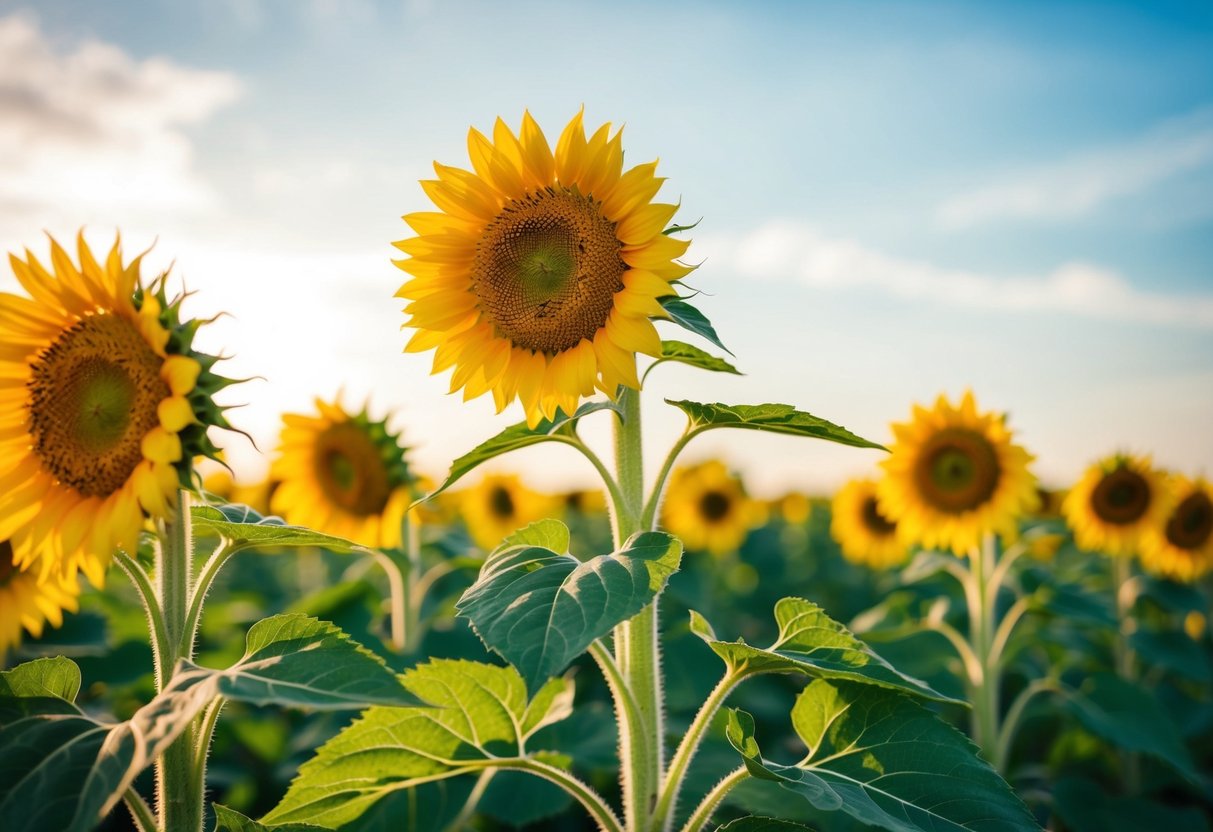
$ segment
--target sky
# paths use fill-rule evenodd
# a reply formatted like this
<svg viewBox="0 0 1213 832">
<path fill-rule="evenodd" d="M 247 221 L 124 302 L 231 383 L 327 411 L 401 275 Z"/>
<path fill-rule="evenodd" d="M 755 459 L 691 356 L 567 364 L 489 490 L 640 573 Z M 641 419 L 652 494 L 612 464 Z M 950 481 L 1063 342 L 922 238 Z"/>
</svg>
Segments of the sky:
<svg viewBox="0 0 1213 832">
<path fill-rule="evenodd" d="M 232 421 L 255 438 L 217 437 L 240 476 L 254 478 L 269 465 L 282 411 L 307 412 L 316 395 L 392 417 L 421 471 L 440 476 L 454 457 L 522 417 L 517 405 L 497 416 L 490 400 L 448 396 L 449 374 L 430 376 L 430 355 L 407 354 L 392 242 L 409 234 L 399 216 L 431 207 L 416 180 L 432 176 L 431 161 L 467 167 L 466 129 L 489 130 L 498 114 L 516 128 L 528 107 L 552 140 L 582 105 L 588 124 L 622 123 L 627 165 L 659 159 L 666 200 L 682 202 L 677 219 L 700 223 L 690 234 L 697 302 L 732 351 L 744 376 L 725 377 L 665 364 L 645 387 L 645 438 L 651 472 L 683 423 L 662 398 L 739 403 L 786 402 L 885 443 L 913 405 L 973 389 L 982 408 L 1005 411 L 1045 485 L 1064 487 L 1091 461 L 1118 450 L 1151 454 L 1160 465 L 1190 474 L 1213 475 L 1213 7 L 1206 3 L 515 3 L 216 0 L 212 3 L 0 1 L 0 248 L 47 255 L 45 232 L 70 240 L 81 227 L 94 247 L 108 247 L 119 228 L 128 257 L 151 245 L 148 273 L 167 267 L 194 292 L 186 310 L 199 317 L 228 313 L 200 335 L 200 346 L 232 357 L 219 368 L 255 380 L 228 391 Z M 717 431 L 693 442 L 686 459 L 724 456 L 760 495 L 794 488 L 825 493 L 851 477 L 876 474 L 881 453 L 789 438 Z M 495 465 L 549 488 L 591 484 L 592 472 L 568 449 L 538 448 L 502 459 Z M 584 426 L 592 443 L 605 448 L 608 415 Z M 0 290 L 18 287 L 5 265 Z"/>
</svg>

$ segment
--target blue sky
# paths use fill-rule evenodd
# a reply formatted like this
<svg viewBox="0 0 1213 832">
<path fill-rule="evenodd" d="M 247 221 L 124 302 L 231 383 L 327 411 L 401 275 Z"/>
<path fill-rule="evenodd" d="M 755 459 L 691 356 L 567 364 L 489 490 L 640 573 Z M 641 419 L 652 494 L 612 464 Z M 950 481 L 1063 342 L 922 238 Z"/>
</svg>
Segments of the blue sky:
<svg viewBox="0 0 1213 832">
<path fill-rule="evenodd" d="M 973 387 L 982 406 L 1009 411 L 1044 480 L 1062 486 L 1088 461 L 1119 448 L 1154 453 L 1159 462 L 1190 473 L 1213 471 L 1213 8 L 1206 4 L 962 3 L 410 3 L 320 2 L 0 2 L 0 212 L 0 245 L 45 250 L 41 231 L 67 236 L 83 224 L 99 246 L 120 226 L 131 253 L 157 238 L 152 262 L 168 264 L 196 290 L 196 313 L 233 312 L 209 333 L 211 347 L 235 354 L 230 371 L 267 378 L 243 391 L 238 421 L 272 449 L 278 412 L 345 389 L 346 401 L 395 410 L 424 467 L 437 474 L 453 456 L 518 417 L 445 395 L 447 379 L 428 376 L 428 358 L 404 354 L 390 241 L 405 235 L 399 215 L 427 207 L 417 181 L 433 160 L 466 165 L 466 127 L 488 128 L 498 113 L 514 125 L 528 106 L 551 136 L 584 103 L 588 122 L 623 122 L 629 163 L 657 158 L 687 221 L 704 217 L 691 250 L 701 302 L 748 375 L 723 380 L 676 368 L 655 376 L 647 415 L 654 452 L 680 428 L 661 396 L 740 402 L 787 401 L 882 441 L 915 402 Z M 824 489 L 874 469 L 878 454 L 747 435 L 700 440 L 693 453 L 724 453 L 762 493 L 789 487 Z M 542 451 L 505 461 L 552 485 L 585 478 L 570 456 Z M 233 461 L 250 474 L 264 462 L 245 445 L 232 443 Z"/>
</svg>

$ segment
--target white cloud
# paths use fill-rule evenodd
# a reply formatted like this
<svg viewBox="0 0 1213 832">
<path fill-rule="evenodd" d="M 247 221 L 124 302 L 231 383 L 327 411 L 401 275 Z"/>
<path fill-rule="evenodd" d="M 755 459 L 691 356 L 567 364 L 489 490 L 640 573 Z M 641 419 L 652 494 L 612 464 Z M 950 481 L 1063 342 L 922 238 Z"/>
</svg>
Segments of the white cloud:
<svg viewBox="0 0 1213 832">
<path fill-rule="evenodd" d="M 985 273 L 940 267 L 926 262 L 895 257 L 868 248 L 852 240 L 824 235 L 808 223 L 790 220 L 774 220 L 748 234 L 733 238 L 703 238 L 696 241 L 697 252 L 707 253 L 714 269 L 726 268 L 752 278 L 792 278 L 817 287 L 843 289 L 874 289 L 902 298 L 1005 311 L 1058 312 L 1094 318 L 1213 328 L 1213 295 L 1166 295 L 1140 291 L 1118 274 L 1088 263 L 1069 262 L 1044 275 L 1002 277 Z"/>
<path fill-rule="evenodd" d="M 1213 165 L 1213 108 L 1206 107 L 1185 116 L 1162 123 L 1144 135 L 1131 141 L 1078 155 L 1059 163 L 1021 171 L 970 191 L 950 197 L 937 208 L 936 219 L 944 228 L 959 229 L 1003 219 L 1053 220 L 1080 217 L 1111 200 L 1142 191 L 1182 173 Z"/>
<path fill-rule="evenodd" d="M 240 81 L 231 73 L 185 68 L 159 56 L 138 61 L 114 45 L 90 40 L 65 48 L 53 41 L 30 15 L 16 14 L 0 18 L 0 220 L 17 219 L 24 231 L 34 224 L 77 223 L 102 211 L 108 217 L 159 216 L 164 212 L 196 212 L 217 206 L 216 193 L 192 171 L 194 146 L 181 128 L 205 121 L 220 107 L 238 97 Z"/>
</svg>

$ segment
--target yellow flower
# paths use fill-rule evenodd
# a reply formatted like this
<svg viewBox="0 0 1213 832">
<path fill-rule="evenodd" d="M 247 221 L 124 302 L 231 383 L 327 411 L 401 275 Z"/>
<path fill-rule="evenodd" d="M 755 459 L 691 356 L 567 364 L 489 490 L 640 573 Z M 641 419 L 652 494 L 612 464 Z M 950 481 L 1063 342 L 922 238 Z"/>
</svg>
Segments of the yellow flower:
<svg viewBox="0 0 1213 832">
<path fill-rule="evenodd" d="M 1143 533 L 1149 528 L 1163 526 L 1174 502 L 1166 486 L 1165 474 L 1153 468 L 1149 457 L 1118 454 L 1092 465 L 1070 491 L 1063 502 L 1062 510 L 1079 548 L 1115 556 L 1132 556 L 1137 552 Z"/>
<path fill-rule="evenodd" d="M 1204 635 L 1207 628 L 1207 617 L 1199 611 L 1193 610 L 1187 613 L 1184 619 L 1183 626 L 1185 633 L 1194 641 L 1199 641 Z"/>
<path fill-rule="evenodd" d="M 713 460 L 698 465 L 675 470 L 671 477 L 662 510 L 662 526 L 682 541 L 688 550 L 706 551 L 718 557 L 738 551 L 751 529 L 765 521 L 765 510 L 746 495 L 741 480 L 732 474 L 722 462 Z"/>
<path fill-rule="evenodd" d="M 460 507 L 470 535 L 477 546 L 487 551 L 495 549 L 505 537 L 532 523 L 549 516 L 557 508 L 557 501 L 550 496 L 533 491 L 526 487 L 516 475 L 497 475 L 485 476 L 479 483 L 461 494 Z"/>
<path fill-rule="evenodd" d="M 553 152 L 536 122 L 525 112 L 518 136 L 499 118 L 491 140 L 473 128 L 467 139 L 473 171 L 434 164 L 438 178 L 420 183 L 440 211 L 408 214 L 403 219 L 419 235 L 394 244 L 409 257 L 395 263 L 411 276 L 396 294 L 407 302 L 408 325 L 418 330 L 406 347 L 407 352 L 435 350 L 433 373 L 453 368 L 451 392 L 463 388 L 465 401 L 491 391 L 499 411 L 518 398 L 532 427 L 560 410 L 573 414 L 580 399 L 599 389 L 614 398 L 620 385 L 639 388 L 634 354 L 660 355 L 660 339 L 650 318 L 664 316 L 659 298 L 676 293 L 670 284 L 692 270 L 675 262 L 690 244 L 663 234 L 678 206 L 652 202 L 664 180 L 655 176 L 656 161 L 624 170 L 621 133 L 604 124 L 587 139 L 580 112 L 566 126 Z"/>
<path fill-rule="evenodd" d="M 884 516 L 879 507 L 876 494 L 877 483 L 873 480 L 861 479 L 848 482 L 833 498 L 830 531 L 832 536 L 840 545 L 843 555 L 852 562 L 875 569 L 883 569 L 900 564 L 907 559 L 910 550 L 898 536 L 896 524 Z"/>
<path fill-rule="evenodd" d="M 812 504 L 810 500 L 805 494 L 798 492 L 790 492 L 775 502 L 775 506 L 785 522 L 790 525 L 801 526 L 808 522 L 812 513 Z"/>
<path fill-rule="evenodd" d="M 606 498 L 602 491 L 594 489 L 578 490 L 568 492 L 562 495 L 562 500 L 567 511 L 584 515 L 600 515 L 606 513 Z"/>
<path fill-rule="evenodd" d="M 301 525 L 373 548 L 389 548 L 401 545 L 403 518 L 413 498 L 413 477 L 405 460 L 405 449 L 382 421 L 372 421 L 365 410 L 355 415 L 348 414 L 338 402 L 328 403 L 316 398 L 317 415 L 284 414 L 277 459 L 272 463 L 270 479 L 279 481 L 270 498 L 271 510 L 289 523 Z"/>
<path fill-rule="evenodd" d="M 1199 478 L 1194 480 L 1181 476 L 1175 476 L 1170 483 L 1173 509 L 1161 525 L 1147 527 L 1143 536 L 1140 555 L 1142 564 L 1148 571 L 1184 582 L 1192 582 L 1213 569 L 1213 488 L 1208 481 Z"/>
<path fill-rule="evenodd" d="M 1017 517 L 1037 507 L 1036 480 L 1027 468 L 1032 456 L 1014 442 L 1002 414 L 979 413 L 972 392 L 966 391 L 957 407 L 941 395 L 932 410 L 915 405 L 911 422 L 892 424 L 895 441 L 889 457 L 881 463 L 886 475 L 877 486 L 881 512 L 896 525 L 905 544 L 966 554 L 979 547 L 985 534 L 997 533 L 1008 539 L 1015 537 Z"/>
<path fill-rule="evenodd" d="M 10 539 L 19 569 L 37 564 L 38 579 L 73 579 L 78 568 L 99 586 L 115 548 L 133 552 L 146 516 L 167 517 L 176 488 L 189 485 L 192 458 L 217 452 L 205 434 L 208 425 L 229 426 L 210 396 L 229 382 L 209 372 L 216 359 L 191 350 L 198 322 L 180 322 L 180 298 L 167 299 L 164 274 L 148 288 L 140 282 L 140 257 L 124 266 L 118 241 L 101 265 L 80 235 L 78 239 L 79 266 L 51 239 L 52 274 L 27 249 L 25 260 L 10 254 L 11 268 L 29 296 L 0 292 L 0 467 L 0 539 Z"/>
<path fill-rule="evenodd" d="M 35 638 L 40 637 L 47 622 L 56 628 L 63 624 L 63 611 L 75 612 L 78 608 L 79 586 L 74 574 L 69 580 L 54 573 L 40 582 L 35 574 L 18 568 L 13 561 L 13 550 L 8 541 L 0 540 L 0 667 L 9 650 L 21 643 L 23 629 Z"/>
</svg>

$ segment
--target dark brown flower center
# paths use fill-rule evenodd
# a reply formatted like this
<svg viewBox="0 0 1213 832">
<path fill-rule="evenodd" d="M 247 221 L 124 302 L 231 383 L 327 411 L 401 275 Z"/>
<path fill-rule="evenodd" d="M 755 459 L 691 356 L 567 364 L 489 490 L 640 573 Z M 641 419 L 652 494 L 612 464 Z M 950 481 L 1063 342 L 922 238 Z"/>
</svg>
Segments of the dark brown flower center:
<svg viewBox="0 0 1213 832">
<path fill-rule="evenodd" d="M 500 335 L 519 347 L 553 355 L 577 346 L 583 339 L 591 339 L 605 324 L 614 303 L 614 295 L 624 288 L 622 278 L 627 267 L 620 255 L 622 244 L 616 235 L 615 224 L 602 215 L 599 204 L 575 190 L 548 188 L 509 202 L 487 226 L 477 247 L 472 269 L 472 287 L 482 311 Z"/>
<path fill-rule="evenodd" d="M 862 520 L 864 525 L 871 534 L 880 537 L 887 537 L 893 535 L 896 530 L 895 524 L 889 521 L 880 511 L 876 498 L 871 496 L 864 501 L 862 509 Z"/>
<path fill-rule="evenodd" d="M 1213 505 L 1205 492 L 1201 490 L 1193 493 L 1180 502 L 1167 523 L 1165 531 L 1167 540 L 1175 547 L 1187 550 L 1199 549 L 1208 541 L 1213 533 Z"/>
<path fill-rule="evenodd" d="M 915 482 L 924 500 L 934 508 L 945 513 L 960 514 L 978 508 L 992 497 L 999 482 L 1001 471 L 996 451 L 988 440 L 980 433 L 964 429 L 950 428 L 938 432 L 928 439 L 918 457 L 914 470 Z"/>
<path fill-rule="evenodd" d="M 3 539 L 0 543 L 0 586 L 6 585 L 17 570 L 13 562 L 14 553 L 10 542 Z"/>
<path fill-rule="evenodd" d="M 152 350 L 134 324 L 117 314 L 92 314 L 62 332 L 32 363 L 29 381 L 29 430 L 34 450 L 47 470 L 59 481 L 88 497 L 106 497 L 121 488 L 142 459 L 141 439 L 159 423 L 157 407 L 171 392 L 159 375 L 163 360 Z"/>
<path fill-rule="evenodd" d="M 1151 493 L 1148 481 L 1139 473 L 1126 467 L 1119 467 L 1103 477 L 1094 489 L 1091 499 L 1091 509 L 1101 521 L 1115 525 L 1129 525 L 1141 519 L 1147 512 L 1151 499 Z"/>
<path fill-rule="evenodd" d="M 359 423 L 347 421 L 330 426 L 320 433 L 316 440 L 314 459 L 315 475 L 325 496 L 347 512 L 362 517 L 380 514 L 385 508 L 391 493 L 389 472 L 380 449 Z"/>
<path fill-rule="evenodd" d="M 719 490 L 709 490 L 702 494 L 699 501 L 699 510 L 702 517 L 709 522 L 718 522 L 725 518 L 731 511 L 733 504 L 732 496 Z"/>
<path fill-rule="evenodd" d="M 506 521 L 515 515 L 516 507 L 511 491 L 504 486 L 496 485 L 491 490 L 489 494 L 489 509 L 494 516 Z"/>
</svg>

